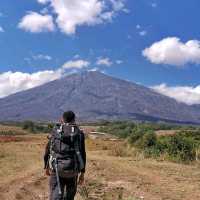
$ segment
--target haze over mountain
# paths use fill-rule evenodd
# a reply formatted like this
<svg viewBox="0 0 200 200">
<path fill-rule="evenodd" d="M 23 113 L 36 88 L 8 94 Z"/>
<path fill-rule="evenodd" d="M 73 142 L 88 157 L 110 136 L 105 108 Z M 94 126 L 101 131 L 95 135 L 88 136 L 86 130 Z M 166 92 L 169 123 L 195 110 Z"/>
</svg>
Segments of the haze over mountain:
<svg viewBox="0 0 200 200">
<path fill-rule="evenodd" d="M 59 119 L 63 111 L 72 110 L 76 112 L 79 120 L 82 121 L 113 120 L 128 119 L 154 121 L 180 122 L 185 123 L 189 122 L 196 123 L 200 123 L 200 109 L 197 109 L 197 106 L 189 106 L 183 103 L 180 103 L 173 99 L 155 92 L 153 90 L 137 84 L 112 77 L 99 72 L 84 72 L 82 73 L 72 74 L 61 79 L 53 81 L 38 87 L 14 94 L 4 98 L 0 99 L 0 121 L 8 121 L 12 120 L 16 121 L 21 120 L 54 121 Z"/>
</svg>

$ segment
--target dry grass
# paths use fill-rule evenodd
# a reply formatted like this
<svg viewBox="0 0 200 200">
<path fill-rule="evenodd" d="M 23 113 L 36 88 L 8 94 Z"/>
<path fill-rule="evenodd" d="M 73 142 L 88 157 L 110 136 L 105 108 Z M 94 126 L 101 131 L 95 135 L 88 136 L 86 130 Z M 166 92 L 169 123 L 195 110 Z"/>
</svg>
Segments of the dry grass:
<svg viewBox="0 0 200 200">
<path fill-rule="evenodd" d="M 29 136 L 24 136 L 24 139 L 22 136 L 21 141 L 19 140 L 7 143 L 3 142 L 0 143 L 0 174 L 0 184 L 4 182 L 7 182 L 11 180 L 16 178 L 19 175 L 25 174 L 30 171 L 41 168 L 42 164 L 42 154 L 41 154 L 44 148 L 43 144 L 45 140 L 45 136 L 41 137 L 41 136 Z M 42 141 L 38 141 L 39 138 Z"/>
</svg>

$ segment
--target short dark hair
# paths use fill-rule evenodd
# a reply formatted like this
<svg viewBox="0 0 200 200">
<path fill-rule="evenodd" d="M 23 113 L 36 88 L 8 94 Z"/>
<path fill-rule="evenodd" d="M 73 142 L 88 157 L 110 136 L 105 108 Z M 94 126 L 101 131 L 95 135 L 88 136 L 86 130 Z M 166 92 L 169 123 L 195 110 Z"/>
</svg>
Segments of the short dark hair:
<svg viewBox="0 0 200 200">
<path fill-rule="evenodd" d="M 63 119 L 65 123 L 68 123 L 76 121 L 75 120 L 75 113 L 72 111 L 67 111 L 63 113 Z"/>
</svg>

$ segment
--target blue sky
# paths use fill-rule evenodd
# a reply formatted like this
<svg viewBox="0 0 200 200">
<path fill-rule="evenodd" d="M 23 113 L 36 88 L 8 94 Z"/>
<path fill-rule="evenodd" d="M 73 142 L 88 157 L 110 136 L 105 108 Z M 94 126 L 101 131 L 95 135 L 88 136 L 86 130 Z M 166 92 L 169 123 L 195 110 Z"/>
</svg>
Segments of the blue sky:
<svg viewBox="0 0 200 200">
<path fill-rule="evenodd" d="M 0 96 L 3 97 L 12 93 L 45 83 L 49 80 L 54 80 L 64 74 L 84 70 L 99 70 L 113 76 L 139 83 L 149 87 L 154 86 L 157 91 L 189 104 L 200 103 L 200 88 L 199 84 L 200 64 L 200 29 L 198 25 L 200 0 L 170 0 L 166 1 L 156 0 L 103 0 L 57 0 L 7 0 L 5 1 L 0 1 L 0 75 Z"/>
</svg>

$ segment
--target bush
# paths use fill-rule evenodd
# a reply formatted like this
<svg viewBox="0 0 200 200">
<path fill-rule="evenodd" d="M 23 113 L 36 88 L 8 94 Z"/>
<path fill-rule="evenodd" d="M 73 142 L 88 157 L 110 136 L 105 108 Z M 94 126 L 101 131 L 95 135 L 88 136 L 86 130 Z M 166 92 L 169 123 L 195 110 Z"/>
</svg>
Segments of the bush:
<svg viewBox="0 0 200 200">
<path fill-rule="evenodd" d="M 122 122 L 118 121 L 119 122 L 108 123 L 107 125 L 99 127 L 97 131 L 102 132 L 104 132 L 117 136 L 121 138 L 126 138 L 130 136 L 132 132 L 132 130 L 135 126 L 135 123 L 131 122 L 124 122 L 126 121 Z"/>
<path fill-rule="evenodd" d="M 21 127 L 25 130 L 27 130 L 31 132 L 35 132 L 35 126 L 33 122 L 31 121 L 26 121 L 23 123 L 23 127 Z"/>
<path fill-rule="evenodd" d="M 168 154 L 173 158 L 174 158 L 179 161 L 191 161 L 195 160 L 196 156 L 195 145 L 195 141 L 191 138 L 189 138 L 183 137 L 179 135 L 174 135 L 176 136 L 171 137 L 168 144 Z"/>
<path fill-rule="evenodd" d="M 138 128 L 139 127 L 135 127 L 132 131 L 131 135 L 128 137 L 128 142 L 133 145 L 134 144 L 142 138 L 144 134 L 144 131 L 143 130 Z"/>
<path fill-rule="evenodd" d="M 156 134 L 152 131 L 151 131 L 147 132 L 147 133 L 143 135 L 141 143 L 142 146 L 141 146 L 143 149 L 150 148 L 156 145 L 157 141 L 157 139 Z"/>
<path fill-rule="evenodd" d="M 22 128 L 25 130 L 27 130 L 33 133 L 47 133 L 51 132 L 52 128 L 53 128 L 53 124 L 43 124 L 35 123 L 31 121 L 27 121 L 23 122 Z"/>
<path fill-rule="evenodd" d="M 182 134 L 180 133 L 176 135 L 171 136 L 167 136 L 157 137 L 154 131 L 147 131 L 146 128 L 144 129 L 140 127 L 137 127 L 128 139 L 128 142 L 132 145 L 133 145 L 142 151 L 143 151 L 144 155 L 148 157 L 160 157 L 165 154 L 167 154 L 170 160 L 187 162 L 195 160 L 196 156 L 196 150 L 200 145 L 199 146 L 199 141 L 196 134 L 194 138 L 192 137 L 188 133 L 186 134 Z"/>
</svg>

